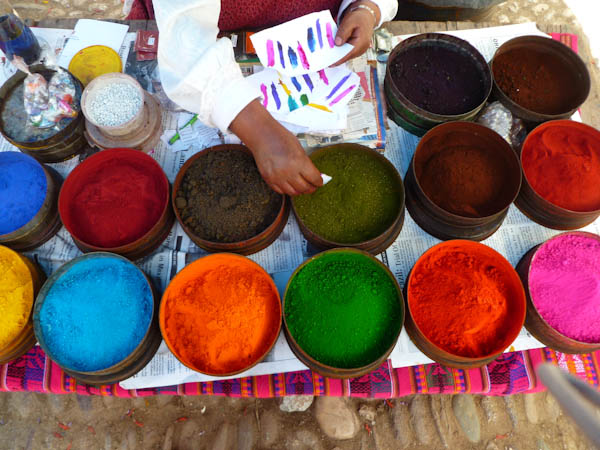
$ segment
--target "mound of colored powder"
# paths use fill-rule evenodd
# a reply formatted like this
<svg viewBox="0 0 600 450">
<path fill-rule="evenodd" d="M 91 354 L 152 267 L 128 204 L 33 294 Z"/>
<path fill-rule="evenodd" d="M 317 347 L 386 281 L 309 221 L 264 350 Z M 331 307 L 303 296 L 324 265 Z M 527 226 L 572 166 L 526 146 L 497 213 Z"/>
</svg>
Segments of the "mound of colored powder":
<svg viewBox="0 0 600 450">
<path fill-rule="evenodd" d="M 262 357 L 277 338 L 281 319 L 281 309 L 275 285 L 266 272 L 256 264 L 244 257 L 228 254 L 216 254 L 204 257 L 185 267 L 172 281 L 165 292 L 161 307 L 160 320 L 165 339 L 178 357 L 188 365 L 199 371 L 211 374 L 226 374 L 240 371 L 255 363 Z"/>
<path fill-rule="evenodd" d="M 34 298 L 34 292 L 31 272 L 19 255 L 6 247 L 0 246 L 0 349 L 4 348 L 13 342 L 28 321 L 32 307 Z"/>
<path fill-rule="evenodd" d="M 506 348 L 518 334 L 523 322 L 525 310 L 525 296 L 520 280 L 512 267 L 501 255 L 485 245 L 467 241 L 449 241 L 433 247 L 417 261 L 410 276 L 408 286 L 408 301 L 413 320 L 423 334 L 437 346 L 451 354 L 465 357 L 478 358 L 489 356 Z"/>
<path fill-rule="evenodd" d="M 529 287 L 531 299 L 542 318 L 553 328 L 569 338 L 582 342 L 593 343 L 600 343 L 600 242 L 589 236 L 577 234 L 564 234 L 549 240 L 538 249 L 532 261 L 529 273 Z"/>
<path fill-rule="evenodd" d="M 95 256 L 84 257 L 73 265 L 52 284 L 47 293 L 38 318 L 43 340 L 48 348 L 51 357 L 59 364 L 69 369 L 86 372 L 102 370 L 112 366 L 129 356 L 142 340 L 150 323 L 153 310 L 152 292 L 146 279 L 138 268 L 131 263 L 115 257 Z"/>
<path fill-rule="evenodd" d="M 12 233 L 28 223 L 38 212 L 42 206 L 46 196 L 47 184 L 46 176 L 41 165 L 34 158 L 19 152 L 0 152 L 0 235 Z"/>
<path fill-rule="evenodd" d="M 350 244 L 363 242 L 378 236 L 391 226 L 398 214 L 402 200 L 402 192 L 393 169 L 365 150 L 351 147 L 338 147 L 323 151 L 311 158 L 319 170 L 333 178 L 329 183 L 312 194 L 298 196 L 293 198 L 296 213 L 309 229 L 323 238 L 338 243 Z"/>
<path fill-rule="evenodd" d="M 384 354 L 396 339 L 402 322 L 401 301 L 394 283 L 387 272 L 365 255 L 347 252 L 333 252 L 324 254 L 307 264 L 294 276 L 287 290 L 285 301 L 285 314 L 288 330 L 300 347 L 311 357 L 324 364 L 338 368 L 358 368 L 371 363 Z"/>
</svg>

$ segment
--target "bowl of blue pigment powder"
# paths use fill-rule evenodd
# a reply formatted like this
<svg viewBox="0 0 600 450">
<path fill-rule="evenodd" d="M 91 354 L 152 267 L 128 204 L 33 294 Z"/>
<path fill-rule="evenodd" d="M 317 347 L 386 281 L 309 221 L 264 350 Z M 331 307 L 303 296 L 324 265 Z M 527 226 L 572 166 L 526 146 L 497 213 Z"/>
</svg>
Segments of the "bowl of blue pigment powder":
<svg viewBox="0 0 600 450">
<path fill-rule="evenodd" d="M 150 282 L 139 268 L 125 258 L 111 253 L 99 252 L 84 255 L 65 264 L 48 279 L 38 295 L 34 309 L 34 330 L 39 343 L 48 356 L 67 372 L 76 374 L 105 374 L 96 381 L 116 382 L 110 377 L 123 373 L 123 369 L 131 366 L 133 360 L 139 360 L 141 354 L 148 353 L 153 327 L 157 329 L 154 296 Z"/>
</svg>

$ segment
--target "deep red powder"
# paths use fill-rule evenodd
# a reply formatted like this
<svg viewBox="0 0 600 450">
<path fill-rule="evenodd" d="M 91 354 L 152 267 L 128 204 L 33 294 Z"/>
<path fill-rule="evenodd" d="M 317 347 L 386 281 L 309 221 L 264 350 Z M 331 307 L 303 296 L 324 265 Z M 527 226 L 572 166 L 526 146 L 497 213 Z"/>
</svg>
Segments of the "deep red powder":
<svg viewBox="0 0 600 450">
<path fill-rule="evenodd" d="M 168 183 L 163 171 L 152 158 L 136 150 L 122 149 L 104 150 L 87 159 L 70 174 L 61 190 L 59 206 L 62 221 L 71 234 L 79 240 L 90 245 L 103 248 L 113 248 L 131 243 L 143 236 L 158 222 L 168 199 Z"/>
</svg>

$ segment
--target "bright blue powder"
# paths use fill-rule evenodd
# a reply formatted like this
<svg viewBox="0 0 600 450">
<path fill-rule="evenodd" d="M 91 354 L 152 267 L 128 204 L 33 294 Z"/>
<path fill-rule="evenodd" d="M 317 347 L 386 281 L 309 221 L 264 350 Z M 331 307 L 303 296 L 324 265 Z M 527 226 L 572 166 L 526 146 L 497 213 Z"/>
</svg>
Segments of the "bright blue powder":
<svg viewBox="0 0 600 450">
<path fill-rule="evenodd" d="M 117 258 L 98 255 L 82 259 L 67 270 L 50 288 L 39 313 L 39 321 L 45 343 L 53 359 L 59 364 L 69 369 L 84 372 L 102 370 L 112 366 L 129 356 L 142 340 L 150 323 L 153 310 L 152 292 L 145 278 L 135 265 Z"/>
<path fill-rule="evenodd" d="M 25 225 L 35 216 L 42 206 L 46 195 L 47 185 L 46 176 L 41 166 L 34 158 L 19 152 L 0 152 L 0 235 L 13 232 Z"/>
</svg>

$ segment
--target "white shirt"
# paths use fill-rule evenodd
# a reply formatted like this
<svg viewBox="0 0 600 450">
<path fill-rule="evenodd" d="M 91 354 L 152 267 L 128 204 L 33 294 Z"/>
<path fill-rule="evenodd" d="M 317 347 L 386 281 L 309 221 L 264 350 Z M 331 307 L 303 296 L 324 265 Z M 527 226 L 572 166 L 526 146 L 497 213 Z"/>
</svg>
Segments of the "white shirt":
<svg viewBox="0 0 600 450">
<path fill-rule="evenodd" d="M 220 10 L 221 4 L 220 0 L 154 0 L 153 4 L 160 35 L 158 53 L 158 62 L 163 88 L 170 99 L 184 109 L 198 114 L 201 121 L 207 125 L 217 127 L 223 132 L 227 130 L 231 122 L 246 105 L 261 95 L 244 78 L 239 67 L 234 58 L 233 46 L 230 39 L 224 38 L 217 39 Z M 391 19 L 395 16 L 398 6 L 398 0 L 371 0 L 379 6 L 381 14 L 380 24 Z M 342 13 L 354 0 L 343 0 L 339 10 L 338 19 Z"/>
</svg>

